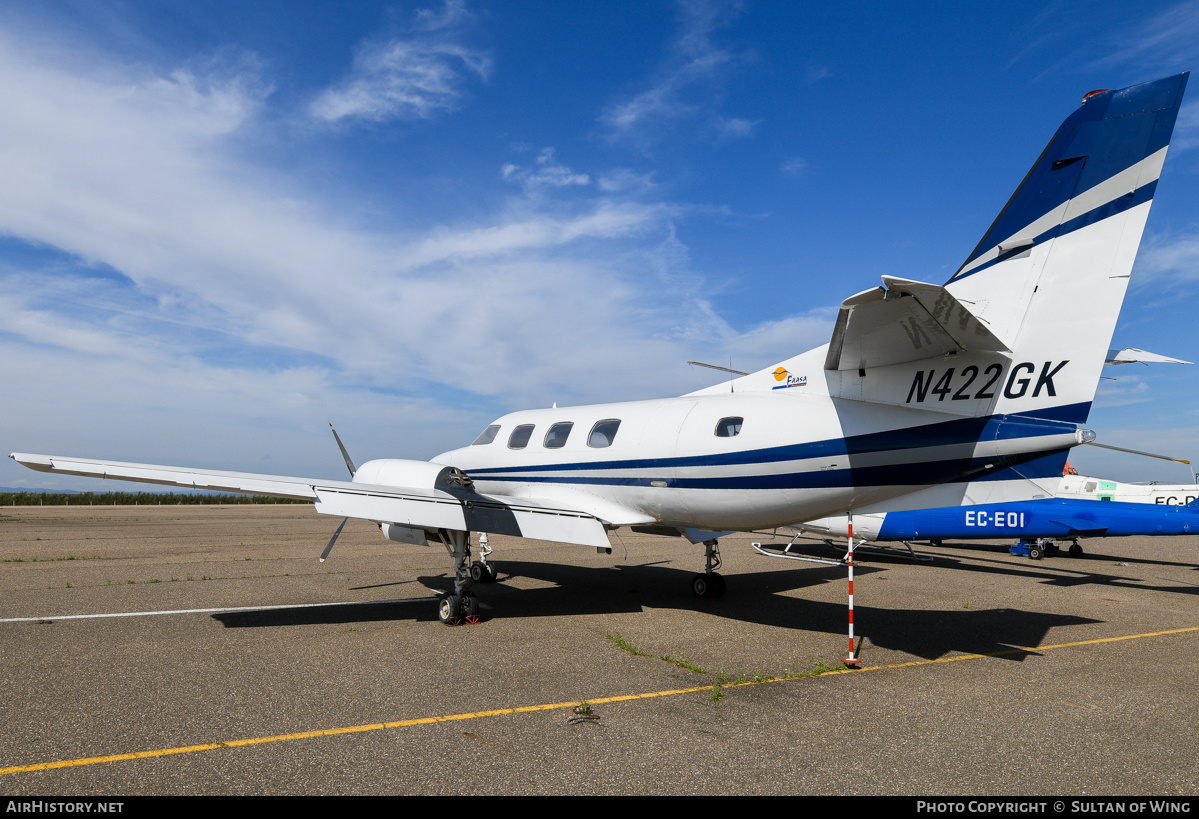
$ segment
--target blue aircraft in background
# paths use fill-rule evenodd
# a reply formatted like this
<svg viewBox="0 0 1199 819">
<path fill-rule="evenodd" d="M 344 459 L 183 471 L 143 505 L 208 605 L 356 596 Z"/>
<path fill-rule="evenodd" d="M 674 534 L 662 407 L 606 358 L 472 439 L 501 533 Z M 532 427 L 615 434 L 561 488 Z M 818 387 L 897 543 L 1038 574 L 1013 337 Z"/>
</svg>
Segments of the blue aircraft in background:
<svg viewBox="0 0 1199 819">
<path fill-rule="evenodd" d="M 1199 533 L 1199 499 L 1185 505 L 1057 498 L 1045 498 L 1028 501 L 871 514 L 854 514 L 853 521 L 855 539 L 870 542 L 906 542 L 917 540 L 938 544 L 944 540 L 1020 538 L 1011 551 L 1035 559 L 1057 551 L 1056 541 L 1070 541 L 1069 554 L 1075 558 L 1084 554 L 1079 539 L 1098 537 L 1177 535 Z M 847 536 L 848 520 L 842 516 L 811 521 L 800 525 L 800 530 L 828 535 Z"/>
</svg>

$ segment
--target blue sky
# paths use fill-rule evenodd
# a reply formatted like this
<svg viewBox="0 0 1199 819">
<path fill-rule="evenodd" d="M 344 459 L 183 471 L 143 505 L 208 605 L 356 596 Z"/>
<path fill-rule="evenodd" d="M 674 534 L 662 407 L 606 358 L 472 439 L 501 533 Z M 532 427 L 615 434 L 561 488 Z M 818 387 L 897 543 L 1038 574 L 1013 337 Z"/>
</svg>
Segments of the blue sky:
<svg viewBox="0 0 1199 819">
<path fill-rule="evenodd" d="M 428 457 L 471 440 L 493 417 L 515 408 L 676 395 L 713 382 L 690 358 L 752 370 L 828 341 L 838 302 L 890 275 L 942 283 L 961 264 L 1059 124 L 1092 88 L 1116 88 L 1199 67 L 1199 2 L 940 4 L 813 8 L 789 3 L 461 2 L 422 3 L 73 3 L 0 5 L 0 449 L 338 478 L 343 467 L 325 422 L 334 421 L 354 457 Z M 1199 361 L 1199 88 L 1185 101 L 1114 343 Z M 1109 367 L 1089 423 L 1106 443 L 1199 458 L 1194 366 Z M 1085 448 L 1073 460 L 1083 470 L 1122 480 L 1185 480 L 1184 467 Z M 0 486 L 101 488 L 96 482 L 35 474 L 3 459 Z"/>
</svg>

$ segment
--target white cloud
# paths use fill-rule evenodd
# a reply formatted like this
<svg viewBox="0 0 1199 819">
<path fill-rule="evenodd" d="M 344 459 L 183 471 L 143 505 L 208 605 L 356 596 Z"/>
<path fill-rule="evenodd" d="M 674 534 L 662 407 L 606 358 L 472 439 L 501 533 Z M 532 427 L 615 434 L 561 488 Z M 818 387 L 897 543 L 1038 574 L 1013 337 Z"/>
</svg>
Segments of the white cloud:
<svg viewBox="0 0 1199 819">
<path fill-rule="evenodd" d="M 591 181 L 589 174 L 574 173 L 570 168 L 555 162 L 555 150 L 551 147 L 542 148 L 533 168 L 524 168 L 508 162 L 500 169 L 504 179 L 521 182 L 528 190 L 540 187 L 588 186 Z"/>
<path fill-rule="evenodd" d="M 1141 376 L 1124 374 L 1113 376 L 1107 375 L 1106 371 L 1113 368 L 1105 368 L 1104 378 L 1100 380 L 1096 392 L 1095 403 L 1096 407 L 1105 408 L 1112 408 L 1151 401 L 1150 386 Z"/>
<path fill-rule="evenodd" d="M 441 10 L 427 9 L 416 10 L 415 15 L 417 27 L 422 30 L 429 31 L 441 30 L 454 27 L 471 19 L 472 15 L 466 7 L 464 0 L 446 0 Z"/>
<path fill-rule="evenodd" d="M 789 157 L 784 160 L 780 166 L 780 170 L 783 174 L 795 176 L 801 173 L 807 169 L 808 165 L 807 161 L 799 157 Z"/>
<path fill-rule="evenodd" d="M 242 137 L 264 127 L 265 86 L 252 69 L 240 63 L 205 76 L 196 70 L 155 75 L 142 67 L 67 59 L 64 52 L 22 42 L 0 32 L 0 234 L 29 251 L 0 259 L 0 376 L 6 385 L 0 412 L 11 450 L 63 450 L 158 462 L 204 454 L 200 462 L 232 467 L 240 453 L 251 459 L 325 439 L 327 419 L 361 433 L 390 455 L 428 456 L 460 441 L 463 431 L 512 406 L 642 398 L 694 389 L 685 361 L 729 354 L 770 364 L 828 336 L 827 318 L 770 316 L 761 327 L 733 330 L 709 305 L 672 226 L 684 211 L 673 204 L 638 200 L 652 190 L 648 177 L 617 170 L 597 186 L 543 150 L 529 167 L 509 172 L 522 186 L 494 212 L 431 227 L 361 224 L 304 186 L 305 169 L 268 171 L 243 159 Z M 267 469 L 308 475 L 336 451 L 325 440 L 310 457 Z M 120 440 L 145 440 L 134 452 L 121 448 Z"/>
<path fill-rule="evenodd" d="M 650 191 L 655 185 L 651 174 L 638 174 L 630 169 L 624 168 L 618 168 L 600 175 L 597 180 L 597 185 L 600 191 L 607 193 L 629 193 Z"/>
<path fill-rule="evenodd" d="M 418 36 L 394 37 L 382 42 L 368 42 L 359 47 L 350 77 L 322 93 L 310 106 L 310 113 L 318 119 L 328 122 L 356 119 L 377 122 L 400 119 L 426 119 L 455 108 L 460 100 L 465 79 L 472 76 L 485 81 L 491 72 L 491 59 L 486 53 L 466 47 L 450 39 L 448 31 L 470 17 L 463 3 L 450 1 L 438 12 L 423 10 L 417 13 Z"/>
<path fill-rule="evenodd" d="M 714 123 L 717 133 L 717 141 L 726 141 L 750 136 L 758 123 L 741 118 L 730 118 L 716 117 Z"/>
<path fill-rule="evenodd" d="M 669 55 L 647 89 L 622 102 L 611 105 L 601 114 L 600 121 L 614 137 L 625 137 L 643 133 L 645 129 L 664 121 L 675 120 L 701 113 L 712 117 L 712 123 L 722 137 L 746 136 L 754 123 L 740 118 L 724 119 L 711 114 L 714 104 L 708 85 L 719 79 L 722 70 L 741 59 L 731 51 L 715 46 L 711 35 L 732 18 L 737 10 L 736 4 L 695 0 L 679 3 L 680 28 L 670 47 Z"/>
<path fill-rule="evenodd" d="M 1191 233 L 1179 235 L 1148 235 L 1143 241 L 1137 257 L 1133 281 L 1140 284 L 1158 281 L 1168 275 L 1172 281 L 1193 281 L 1199 278 L 1199 234 Z"/>
<path fill-rule="evenodd" d="M 1170 144 L 1171 150 L 1175 154 L 1181 151 L 1191 149 L 1199 145 L 1199 103 L 1193 102 L 1184 102 L 1179 112 L 1174 131 Z"/>
<path fill-rule="evenodd" d="M 1120 30 L 1118 44 L 1111 54 L 1095 62 L 1091 69 L 1118 63 L 1144 64 L 1157 70 L 1171 65 L 1189 69 L 1199 54 L 1199 2 L 1188 0 L 1167 8 L 1130 30 Z"/>
</svg>

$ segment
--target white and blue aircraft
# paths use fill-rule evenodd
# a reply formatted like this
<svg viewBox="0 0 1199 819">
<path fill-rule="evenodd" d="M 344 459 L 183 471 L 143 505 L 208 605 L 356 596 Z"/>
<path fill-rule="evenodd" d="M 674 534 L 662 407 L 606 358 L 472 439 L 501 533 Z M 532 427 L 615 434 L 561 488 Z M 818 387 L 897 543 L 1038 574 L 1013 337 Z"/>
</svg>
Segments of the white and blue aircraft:
<svg viewBox="0 0 1199 819">
<path fill-rule="evenodd" d="M 10 457 L 37 471 L 314 500 L 318 513 L 376 521 L 387 539 L 404 543 L 442 542 L 455 560 L 455 586 L 439 600 L 439 617 L 450 624 L 478 613 L 471 582 L 495 578 L 484 549 L 472 559 L 470 532 L 503 534 L 609 549 L 608 531 L 622 525 L 705 543 L 706 569 L 692 581 L 695 594 L 715 597 L 722 589 L 717 538 L 728 532 L 767 529 L 836 514 L 1021 500 L 1029 496 L 1029 478 L 1058 479 L 1069 449 L 1094 437 L 1082 427 L 1088 417 L 1189 75 L 1181 74 L 1128 88 L 1090 92 L 1059 129 L 959 270 L 943 285 L 882 275 L 882 284 L 843 301 L 829 344 L 709 389 L 674 398 L 514 412 L 497 419 L 471 444 L 425 461 L 390 459 L 365 462 L 348 482 L 20 453 Z"/>
</svg>

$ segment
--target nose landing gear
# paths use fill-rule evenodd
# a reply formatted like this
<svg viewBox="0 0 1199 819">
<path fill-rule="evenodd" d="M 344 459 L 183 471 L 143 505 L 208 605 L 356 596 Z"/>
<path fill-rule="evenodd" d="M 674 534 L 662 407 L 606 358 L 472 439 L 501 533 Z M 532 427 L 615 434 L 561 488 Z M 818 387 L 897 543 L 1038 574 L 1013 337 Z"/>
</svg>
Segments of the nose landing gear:
<svg viewBox="0 0 1199 819">
<path fill-rule="evenodd" d="M 694 575 L 691 585 L 694 596 L 701 599 L 710 600 L 718 599 L 724 594 L 726 587 L 724 578 L 715 571 L 722 563 L 719 553 L 718 541 L 714 538 L 704 541 L 705 551 L 705 573 Z"/>
</svg>

